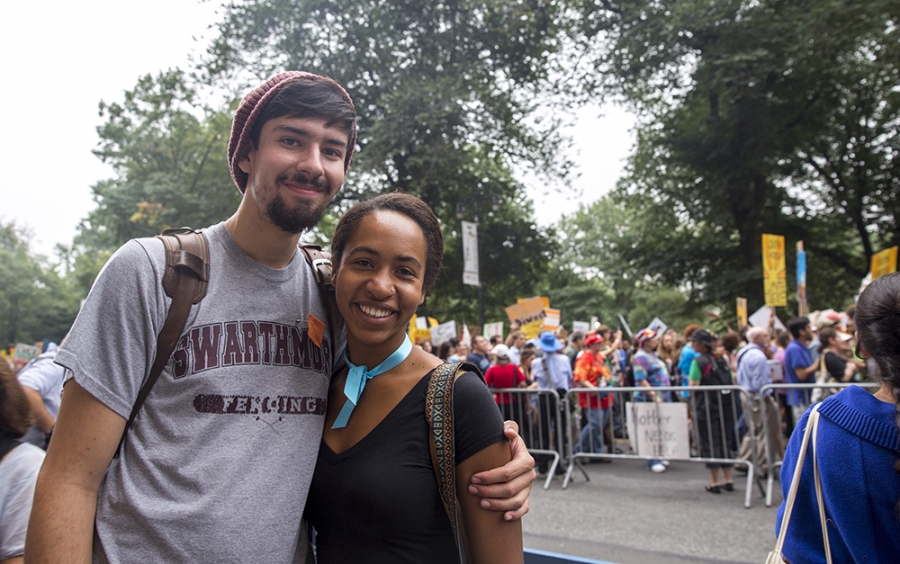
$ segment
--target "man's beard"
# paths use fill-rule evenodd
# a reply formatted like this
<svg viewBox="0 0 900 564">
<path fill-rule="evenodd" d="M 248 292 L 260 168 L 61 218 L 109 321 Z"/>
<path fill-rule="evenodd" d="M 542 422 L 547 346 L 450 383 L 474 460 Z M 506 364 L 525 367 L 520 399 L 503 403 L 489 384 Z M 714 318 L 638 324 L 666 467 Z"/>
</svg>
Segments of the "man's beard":
<svg viewBox="0 0 900 564">
<path fill-rule="evenodd" d="M 305 203 L 289 209 L 281 195 L 276 195 L 269 203 L 266 209 L 266 215 L 269 221 L 281 230 L 293 234 L 299 234 L 308 229 L 315 227 L 321 220 L 324 214 L 324 206 L 318 207 Z"/>
<path fill-rule="evenodd" d="M 282 196 L 276 193 L 266 208 L 266 216 L 271 223 L 283 231 L 293 234 L 299 234 L 316 226 L 321 220 L 324 214 L 325 206 L 317 207 L 311 203 L 301 203 L 290 209 Z M 296 177 L 291 180 L 300 183 L 310 184 L 322 189 L 327 188 L 325 180 L 321 177 L 311 180 L 306 177 Z M 278 182 L 286 182 L 288 178 L 285 174 L 284 178 L 279 177 Z"/>
</svg>

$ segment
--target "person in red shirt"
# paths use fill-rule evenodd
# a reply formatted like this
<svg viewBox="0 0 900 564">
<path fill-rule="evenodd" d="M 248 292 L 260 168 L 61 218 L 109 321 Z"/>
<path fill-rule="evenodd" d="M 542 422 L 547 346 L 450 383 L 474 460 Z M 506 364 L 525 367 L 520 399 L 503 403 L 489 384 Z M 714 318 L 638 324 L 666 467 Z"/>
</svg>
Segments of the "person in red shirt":
<svg viewBox="0 0 900 564">
<path fill-rule="evenodd" d="M 580 438 L 575 447 L 575 453 L 603 453 L 603 429 L 607 422 L 613 399 L 612 394 L 602 393 L 580 393 L 579 398 L 579 404 L 587 415 L 588 423 L 582 430 Z M 574 379 L 576 387 L 593 389 L 606 387 L 610 385 L 611 375 L 600 352 L 603 338 L 594 332 L 585 337 L 585 349 L 575 362 Z"/>
<path fill-rule="evenodd" d="M 519 368 L 509 360 L 509 348 L 503 344 L 498 344 L 490 351 L 496 357 L 496 364 L 489 367 L 485 374 L 485 381 L 489 388 L 502 389 L 526 387 L 525 376 Z M 493 394 L 497 403 L 505 419 L 510 419 L 518 422 L 520 430 L 524 428 L 526 404 L 526 394 L 514 394 L 507 392 Z"/>
</svg>

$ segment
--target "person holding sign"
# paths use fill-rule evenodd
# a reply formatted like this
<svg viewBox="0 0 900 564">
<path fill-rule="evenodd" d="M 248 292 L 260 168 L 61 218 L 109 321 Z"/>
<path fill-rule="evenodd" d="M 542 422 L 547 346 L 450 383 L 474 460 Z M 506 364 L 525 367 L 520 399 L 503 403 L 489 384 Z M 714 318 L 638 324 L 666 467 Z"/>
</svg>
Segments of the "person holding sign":
<svg viewBox="0 0 900 564">
<path fill-rule="evenodd" d="M 669 374 L 665 365 L 656 354 L 658 343 L 657 332 L 650 329 L 644 329 L 635 336 L 635 341 L 638 349 L 633 360 L 633 367 L 635 386 L 651 389 L 655 387 L 663 387 L 671 385 Z M 665 391 L 648 391 L 634 392 L 634 401 L 651 401 L 659 403 L 671 401 L 671 392 Z M 669 462 L 661 460 L 647 460 L 647 468 L 656 473 L 665 472 Z"/>
</svg>

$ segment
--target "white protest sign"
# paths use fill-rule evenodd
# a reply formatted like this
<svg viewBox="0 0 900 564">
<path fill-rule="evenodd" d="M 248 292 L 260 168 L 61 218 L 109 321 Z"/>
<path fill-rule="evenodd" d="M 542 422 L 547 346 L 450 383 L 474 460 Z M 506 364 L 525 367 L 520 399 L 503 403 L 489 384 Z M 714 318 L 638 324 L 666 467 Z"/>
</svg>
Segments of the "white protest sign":
<svg viewBox="0 0 900 564">
<path fill-rule="evenodd" d="M 626 406 L 626 426 L 632 447 L 638 455 L 652 457 L 656 459 L 669 459 L 674 460 L 690 458 L 690 450 L 687 417 L 687 403 L 628 402 Z"/>
<path fill-rule="evenodd" d="M 658 336 L 664 334 L 667 329 L 667 325 L 663 322 L 657 317 L 648 325 L 647 329 L 649 329 L 657 332 Z"/>
<path fill-rule="evenodd" d="M 573 332 L 577 331 L 588 332 L 590 331 L 591 325 L 589 322 L 577 321 L 573 321 Z"/>
<path fill-rule="evenodd" d="M 449 321 L 430 328 L 432 343 L 437 346 L 446 341 L 457 336 L 456 324 L 455 321 Z"/>
<path fill-rule="evenodd" d="M 498 322 L 486 323 L 484 326 L 484 337 L 489 338 L 495 336 L 503 337 L 503 321 Z"/>
<path fill-rule="evenodd" d="M 757 327 L 767 328 L 769 320 L 771 316 L 771 308 L 768 306 L 763 306 L 749 317 L 750 326 Z M 783 331 L 787 329 L 776 314 L 774 327 Z"/>
</svg>

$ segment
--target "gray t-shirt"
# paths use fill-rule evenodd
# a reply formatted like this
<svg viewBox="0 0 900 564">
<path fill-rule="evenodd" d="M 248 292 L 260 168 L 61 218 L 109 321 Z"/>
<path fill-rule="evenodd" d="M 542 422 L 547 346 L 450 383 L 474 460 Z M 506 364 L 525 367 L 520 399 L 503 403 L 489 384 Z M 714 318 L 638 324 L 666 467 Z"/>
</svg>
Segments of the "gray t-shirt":
<svg viewBox="0 0 900 564">
<path fill-rule="evenodd" d="M 321 438 L 333 358 L 326 313 L 311 270 L 299 251 L 286 269 L 272 269 L 258 264 L 241 251 L 222 223 L 205 230 L 210 244 L 210 279 L 207 296 L 193 308 L 178 345 L 129 432 L 120 459 L 113 460 L 99 489 L 93 562 L 252 562 L 281 563 L 302 562 L 307 544 L 300 540 L 301 520 Z M 132 240 L 117 251 L 101 272 L 56 359 L 85 390 L 126 419 L 155 357 L 156 341 L 171 300 L 163 292 L 164 250 L 158 239 Z M 310 314 L 326 325 L 320 344 L 307 333 Z"/>
</svg>

